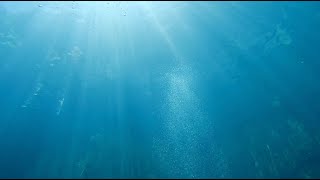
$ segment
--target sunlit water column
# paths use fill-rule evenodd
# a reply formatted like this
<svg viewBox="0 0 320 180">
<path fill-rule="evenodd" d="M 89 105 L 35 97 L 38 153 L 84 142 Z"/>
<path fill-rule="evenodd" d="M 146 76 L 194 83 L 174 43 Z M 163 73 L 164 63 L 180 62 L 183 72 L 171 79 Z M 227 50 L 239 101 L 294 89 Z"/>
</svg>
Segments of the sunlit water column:
<svg viewBox="0 0 320 180">
<path fill-rule="evenodd" d="M 203 112 L 201 103 L 194 92 L 193 81 L 193 74 L 190 67 L 184 65 L 175 68 L 167 74 L 165 79 L 168 81 L 168 89 L 164 105 L 162 111 L 164 115 L 163 126 L 163 137 L 159 139 L 156 139 L 154 145 L 156 157 L 158 158 L 161 170 L 165 176 L 177 178 L 195 178 L 218 177 L 230 177 L 227 162 L 226 162 L 220 149 L 216 146 L 214 137 L 212 137 L 214 130 L 212 127 L 214 127 L 213 121 L 208 118 L 205 112 Z"/>
<path fill-rule="evenodd" d="M 196 81 L 197 73 L 184 57 L 186 57 L 179 49 L 172 36 L 163 25 L 165 20 L 172 21 L 172 19 L 167 19 L 161 18 L 162 14 L 159 12 L 162 6 L 170 8 L 168 4 L 143 3 L 142 7 L 152 23 L 161 35 L 166 43 L 172 54 L 172 58 L 174 66 L 165 68 L 163 81 L 164 87 L 164 96 L 163 105 L 160 114 L 161 114 L 159 132 L 161 135 L 155 137 L 153 146 L 154 150 L 154 161 L 158 161 L 158 171 L 154 175 L 158 177 L 183 178 L 230 177 L 228 166 L 221 151 L 217 146 L 215 142 L 214 131 L 214 120 L 208 118 L 200 99 L 196 95 L 196 88 L 194 82 Z M 175 26 L 188 26 L 182 21 L 178 21 Z M 170 15 L 176 17 L 180 13 L 175 13 L 173 8 Z M 177 2 L 176 6 L 183 7 L 183 3 L 179 4 Z"/>
</svg>

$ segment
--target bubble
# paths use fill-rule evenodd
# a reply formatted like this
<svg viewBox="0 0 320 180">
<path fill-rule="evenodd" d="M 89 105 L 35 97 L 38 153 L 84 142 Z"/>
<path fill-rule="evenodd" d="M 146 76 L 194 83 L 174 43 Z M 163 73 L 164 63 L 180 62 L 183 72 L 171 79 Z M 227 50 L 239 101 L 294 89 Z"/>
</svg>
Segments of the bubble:
<svg viewBox="0 0 320 180">
<path fill-rule="evenodd" d="M 5 46 L 12 48 L 14 48 L 18 46 L 21 46 L 21 42 L 19 41 L 18 40 L 18 39 L 15 33 L 10 31 L 11 32 L 5 33 L 7 34 L 1 33 L 0 38 L 0 43 Z"/>
<path fill-rule="evenodd" d="M 64 101 L 64 96 L 63 98 L 59 100 L 58 110 L 56 114 L 59 115 L 60 115 Z"/>
<path fill-rule="evenodd" d="M 290 45 L 292 41 L 291 37 L 287 32 L 285 29 L 281 28 L 281 26 L 279 25 L 277 25 L 276 30 L 276 36 L 278 40 L 278 43 L 281 44 L 286 45 Z"/>
<path fill-rule="evenodd" d="M 38 5 L 38 7 L 43 7 L 43 5 Z"/>
<path fill-rule="evenodd" d="M 29 97 L 28 98 L 25 102 L 24 100 L 24 103 L 21 107 L 25 108 L 29 106 L 31 104 L 32 98 L 31 96 Z"/>
<path fill-rule="evenodd" d="M 205 176 L 206 173 L 214 174 L 213 177 L 225 177 L 229 176 L 229 166 L 225 159 L 222 150 L 213 143 L 209 144 L 203 140 L 211 133 L 210 126 L 212 126 L 212 122 L 208 120 L 207 113 L 203 110 L 201 101 L 197 96 L 194 85 L 195 77 L 197 73 L 192 70 L 191 66 L 185 65 L 180 65 L 165 75 L 165 79 L 168 89 L 164 100 L 163 113 L 164 117 L 163 126 L 164 138 L 154 139 L 154 144 L 155 154 L 159 159 L 159 163 L 162 169 L 167 172 L 169 176 L 174 177 L 195 178 Z M 214 172 L 207 172 L 200 167 L 209 166 Z M 202 153 L 200 149 L 208 149 L 207 153 Z M 210 162 L 208 165 L 208 157 Z"/>
<path fill-rule="evenodd" d="M 77 59 L 81 57 L 82 53 L 82 52 L 79 47 L 75 46 L 74 46 L 70 52 L 67 54 L 69 55 L 73 58 Z"/>
</svg>

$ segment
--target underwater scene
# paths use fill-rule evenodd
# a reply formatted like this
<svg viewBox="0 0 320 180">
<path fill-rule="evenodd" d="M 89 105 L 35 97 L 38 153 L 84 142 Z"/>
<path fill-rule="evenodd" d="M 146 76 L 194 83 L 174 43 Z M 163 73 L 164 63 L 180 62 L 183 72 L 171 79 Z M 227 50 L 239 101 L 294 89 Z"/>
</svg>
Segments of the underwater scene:
<svg viewBox="0 0 320 180">
<path fill-rule="evenodd" d="M 52 1 L 12 2 L 3 0 L 0 4 L 0 178 L 239 178 L 320 178 L 320 2 L 304 2 L 266 1 L 262 2 L 236 1 L 99 1 Z"/>
</svg>

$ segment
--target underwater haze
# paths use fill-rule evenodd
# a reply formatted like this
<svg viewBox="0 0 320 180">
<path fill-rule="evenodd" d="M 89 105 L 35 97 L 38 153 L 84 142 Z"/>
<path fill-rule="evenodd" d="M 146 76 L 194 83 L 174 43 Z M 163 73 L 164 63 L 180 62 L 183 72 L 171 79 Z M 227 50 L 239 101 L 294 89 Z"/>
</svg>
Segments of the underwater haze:
<svg viewBox="0 0 320 180">
<path fill-rule="evenodd" d="M 320 178 L 320 32 L 320 2 L 281 2 L 183 1 L 169 2 L 135 1 L 129 2 L 121 1 L 87 2 L 83 1 L 47 2 L 43 1 L 23 2 L 1 1 L 0 6 L 0 178 Z"/>
</svg>

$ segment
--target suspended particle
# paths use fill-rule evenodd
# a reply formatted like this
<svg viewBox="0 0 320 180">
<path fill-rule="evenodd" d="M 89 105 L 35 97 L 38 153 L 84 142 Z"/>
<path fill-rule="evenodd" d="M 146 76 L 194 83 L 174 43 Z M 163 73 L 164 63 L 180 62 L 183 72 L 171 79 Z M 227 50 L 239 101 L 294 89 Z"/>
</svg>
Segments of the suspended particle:
<svg viewBox="0 0 320 180">
<path fill-rule="evenodd" d="M 63 98 L 60 100 L 59 101 L 58 111 L 55 113 L 58 115 L 60 115 L 60 111 L 61 112 L 64 101 L 64 98 Z"/>
</svg>

